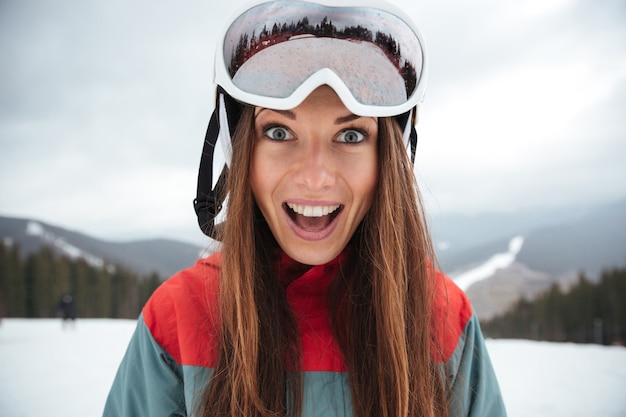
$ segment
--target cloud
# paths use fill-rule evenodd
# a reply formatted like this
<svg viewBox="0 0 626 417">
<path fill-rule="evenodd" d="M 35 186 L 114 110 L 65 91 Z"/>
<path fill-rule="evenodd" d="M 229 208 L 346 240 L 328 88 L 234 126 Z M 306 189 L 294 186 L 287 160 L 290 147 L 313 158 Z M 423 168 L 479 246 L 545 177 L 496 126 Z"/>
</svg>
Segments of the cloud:
<svg viewBox="0 0 626 417">
<path fill-rule="evenodd" d="M 626 174 L 619 155 L 624 146 L 616 139 L 626 132 L 617 108 L 623 108 L 626 74 L 625 33 L 618 15 L 624 16 L 624 8 L 620 3 L 610 2 L 594 9 L 584 2 L 554 1 L 548 4 L 529 2 L 502 3 L 483 1 L 452 7 L 451 23 L 440 26 L 434 16 L 428 16 L 431 45 L 433 78 L 423 107 L 420 125 L 421 141 L 418 157 L 418 170 L 430 190 L 427 194 L 441 211 L 465 211 L 506 210 L 610 200 L 626 194 L 626 186 L 616 179 Z M 449 27 L 460 27 L 453 32 Z"/>
<path fill-rule="evenodd" d="M 37 218 L 111 239 L 162 235 L 200 241 L 191 204 L 203 138 L 213 104 L 212 66 L 215 42 L 224 21 L 244 1 L 234 0 L 225 8 L 206 1 L 180 1 L 64 0 L 57 2 L 8 0 L 0 3 L 0 141 L 0 214 Z M 430 60 L 430 79 L 420 117 L 417 173 L 431 205 L 441 211 L 504 210 L 611 199 L 626 195 L 624 152 L 626 85 L 626 6 L 619 0 L 600 1 L 528 0 L 518 2 L 442 0 L 394 1 L 416 20 L 427 41 Z"/>
</svg>

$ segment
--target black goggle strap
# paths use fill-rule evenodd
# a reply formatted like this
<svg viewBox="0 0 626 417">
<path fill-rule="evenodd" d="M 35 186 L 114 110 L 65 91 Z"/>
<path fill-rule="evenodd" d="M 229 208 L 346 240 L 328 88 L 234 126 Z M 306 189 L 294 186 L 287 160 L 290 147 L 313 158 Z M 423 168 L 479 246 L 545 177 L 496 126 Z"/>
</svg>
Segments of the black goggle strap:
<svg viewBox="0 0 626 417">
<path fill-rule="evenodd" d="M 417 142 L 418 139 L 416 129 L 417 107 L 415 107 L 408 112 L 395 117 L 401 127 L 403 127 L 403 138 L 406 148 L 408 154 L 410 155 L 411 161 L 413 163 L 415 162 Z"/>
<path fill-rule="evenodd" d="M 215 109 L 212 113 L 205 137 L 200 163 L 197 187 L 197 195 L 194 201 L 194 207 L 200 228 L 204 234 L 214 239 L 217 238 L 219 224 L 224 221 L 226 210 L 222 210 L 226 203 L 226 197 L 223 191 L 225 186 L 232 149 L 231 142 L 231 137 L 234 131 L 241 112 L 241 105 L 234 100 L 220 88 L 217 89 Z"/>
</svg>

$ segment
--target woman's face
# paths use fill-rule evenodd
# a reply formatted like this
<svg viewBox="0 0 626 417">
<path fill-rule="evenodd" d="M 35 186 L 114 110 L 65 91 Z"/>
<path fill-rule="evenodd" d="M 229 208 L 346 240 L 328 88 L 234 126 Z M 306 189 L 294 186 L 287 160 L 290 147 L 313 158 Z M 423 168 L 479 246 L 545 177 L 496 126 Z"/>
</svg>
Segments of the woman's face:
<svg viewBox="0 0 626 417">
<path fill-rule="evenodd" d="M 332 89 L 328 87 L 319 87 L 300 106 L 288 111 L 273 110 L 264 108 L 255 108 L 255 143 L 250 165 L 250 179 L 255 199 L 280 246 L 293 260 L 310 265 L 320 265 L 332 260 L 344 249 L 361 221 L 371 206 L 377 183 L 378 171 L 377 145 L 378 137 L 378 122 L 376 118 L 354 116 L 344 105 Z"/>
</svg>

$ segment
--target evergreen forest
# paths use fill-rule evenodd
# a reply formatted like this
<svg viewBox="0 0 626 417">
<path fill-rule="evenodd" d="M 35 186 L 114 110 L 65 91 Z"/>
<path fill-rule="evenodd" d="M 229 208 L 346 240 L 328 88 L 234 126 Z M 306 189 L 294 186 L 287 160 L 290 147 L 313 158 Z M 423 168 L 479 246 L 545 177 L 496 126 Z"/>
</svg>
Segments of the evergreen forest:
<svg viewBox="0 0 626 417">
<path fill-rule="evenodd" d="M 597 282 L 593 282 L 581 272 L 577 284 L 564 292 L 558 284 L 553 284 L 548 291 L 532 300 L 522 298 L 504 314 L 480 323 L 485 336 L 495 338 L 517 338 L 561 342 L 609 344 L 623 345 L 626 334 L 626 268 L 616 268 L 604 271 Z"/>
<path fill-rule="evenodd" d="M 152 293 L 163 281 L 157 272 L 144 276 L 118 265 L 93 266 L 81 258 L 74 259 L 58 254 L 50 247 L 44 247 L 38 252 L 22 255 L 19 245 L 8 246 L 0 243 L 0 317 L 50 318 L 58 317 L 61 298 L 68 293 L 72 296 L 78 318 L 120 318 L 135 319 Z M 532 300 L 522 298 L 504 314 L 480 322 L 486 338 L 515 338 L 561 342 L 612 344 L 623 344 L 626 339 L 626 267 L 604 270 L 598 282 L 593 282 L 581 273 L 577 283 L 566 292 L 556 283 L 546 292 Z"/>
<path fill-rule="evenodd" d="M 156 273 L 142 276 L 126 268 L 116 265 L 93 266 L 81 258 L 74 259 L 56 254 L 51 247 L 43 247 L 40 251 L 26 255 L 22 254 L 19 245 L 8 246 L 0 242 L 0 317 L 50 318 L 58 316 L 61 298 L 68 294 L 72 296 L 74 309 L 78 318 L 121 318 L 136 319 L 146 301 L 163 279 Z"/>
</svg>

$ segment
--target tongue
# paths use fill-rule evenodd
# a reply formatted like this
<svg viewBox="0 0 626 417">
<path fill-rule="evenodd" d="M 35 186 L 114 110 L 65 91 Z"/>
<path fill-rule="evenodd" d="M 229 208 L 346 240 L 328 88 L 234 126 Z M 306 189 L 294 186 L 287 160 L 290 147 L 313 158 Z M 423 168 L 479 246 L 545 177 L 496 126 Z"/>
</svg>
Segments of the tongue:
<svg viewBox="0 0 626 417">
<path fill-rule="evenodd" d="M 302 215 L 296 214 L 295 219 L 294 219 L 297 226 L 304 230 L 314 232 L 322 230 L 327 227 L 330 223 L 330 215 L 323 216 L 319 217 L 306 217 Z"/>
</svg>

